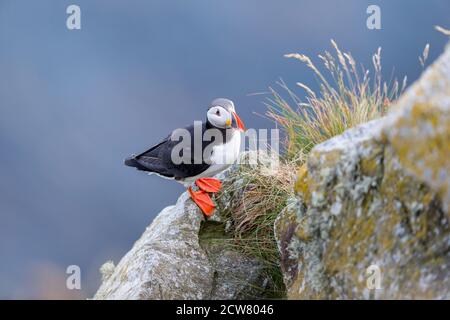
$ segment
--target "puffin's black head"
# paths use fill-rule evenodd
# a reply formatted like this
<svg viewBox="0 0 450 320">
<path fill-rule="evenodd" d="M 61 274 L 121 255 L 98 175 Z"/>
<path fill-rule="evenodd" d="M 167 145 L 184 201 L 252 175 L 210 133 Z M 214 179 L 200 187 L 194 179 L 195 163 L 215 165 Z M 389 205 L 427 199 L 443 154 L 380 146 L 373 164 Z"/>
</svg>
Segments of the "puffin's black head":
<svg viewBox="0 0 450 320">
<path fill-rule="evenodd" d="M 212 101 L 208 110 L 207 115 L 207 119 L 212 126 L 223 129 L 228 128 L 235 128 L 241 131 L 245 131 L 244 125 L 240 118 L 237 116 L 233 102 L 230 99 L 219 98 Z"/>
</svg>

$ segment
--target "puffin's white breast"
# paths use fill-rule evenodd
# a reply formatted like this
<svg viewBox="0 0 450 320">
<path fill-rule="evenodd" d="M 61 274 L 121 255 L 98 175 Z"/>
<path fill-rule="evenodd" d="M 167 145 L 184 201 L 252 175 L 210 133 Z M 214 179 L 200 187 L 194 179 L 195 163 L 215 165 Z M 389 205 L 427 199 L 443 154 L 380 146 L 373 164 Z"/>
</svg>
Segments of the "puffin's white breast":
<svg viewBox="0 0 450 320">
<path fill-rule="evenodd" d="M 241 137 L 240 132 L 236 130 L 233 134 L 231 138 L 227 143 L 213 147 L 211 159 L 211 164 L 223 165 L 227 165 L 229 166 L 233 164 L 237 159 L 239 155 L 240 149 Z"/>
<path fill-rule="evenodd" d="M 211 177 L 227 169 L 238 159 L 240 151 L 241 137 L 240 132 L 236 130 L 233 134 L 231 138 L 227 143 L 220 145 L 212 147 L 211 164 L 205 171 L 200 174 L 196 176 L 183 179 L 183 184 L 189 184 L 200 178 L 205 177 Z"/>
</svg>

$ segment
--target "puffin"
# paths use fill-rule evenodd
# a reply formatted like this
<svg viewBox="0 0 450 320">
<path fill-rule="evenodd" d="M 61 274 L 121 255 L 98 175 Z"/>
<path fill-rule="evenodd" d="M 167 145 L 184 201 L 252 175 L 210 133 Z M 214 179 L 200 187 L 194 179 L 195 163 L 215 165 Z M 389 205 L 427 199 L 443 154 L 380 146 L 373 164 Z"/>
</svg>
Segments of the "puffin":
<svg viewBox="0 0 450 320">
<path fill-rule="evenodd" d="M 209 217 L 214 213 L 215 205 L 209 194 L 220 192 L 222 185 L 221 181 L 213 176 L 227 169 L 237 160 L 240 153 L 241 133 L 246 131 L 244 124 L 237 114 L 234 104 L 230 99 L 218 98 L 211 102 L 208 108 L 205 120 L 183 128 L 174 130 L 160 142 L 139 154 L 133 154 L 124 161 L 125 165 L 150 174 L 155 174 L 163 178 L 171 179 L 184 185 L 187 189 L 192 199 L 202 211 L 205 216 Z"/>
</svg>

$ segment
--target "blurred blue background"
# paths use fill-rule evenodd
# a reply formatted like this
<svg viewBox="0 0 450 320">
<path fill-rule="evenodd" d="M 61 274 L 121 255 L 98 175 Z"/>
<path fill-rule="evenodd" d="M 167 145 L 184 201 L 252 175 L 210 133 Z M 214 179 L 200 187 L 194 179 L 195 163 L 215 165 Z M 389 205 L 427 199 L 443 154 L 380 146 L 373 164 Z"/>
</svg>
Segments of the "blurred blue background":
<svg viewBox="0 0 450 320">
<path fill-rule="evenodd" d="M 250 0 L 246 1 L 100 0 L 42 1 L 0 0 L 0 298 L 79 298 L 91 296 L 100 283 L 99 266 L 107 259 L 119 260 L 162 208 L 173 203 L 184 189 L 180 185 L 154 176 L 150 177 L 124 166 L 122 160 L 131 153 L 140 151 L 156 142 L 175 128 L 203 118 L 208 104 L 214 97 L 227 97 L 234 100 L 240 115 L 248 127 L 273 127 L 272 123 L 253 113 L 264 113 L 263 96 L 250 94 L 265 91 L 281 77 L 292 87 L 298 80 L 314 87 L 315 81 L 310 72 L 298 62 L 282 58 L 284 53 L 299 52 L 314 56 L 326 49 L 331 50 L 329 40 L 333 38 L 359 61 L 369 67 L 371 55 L 380 45 L 383 49 L 383 64 L 385 75 L 408 76 L 410 83 L 421 74 L 418 58 L 427 42 L 431 45 L 429 62 L 434 60 L 443 49 L 447 39 L 433 29 L 434 24 L 450 27 L 450 2 L 446 0 L 414 1 L 311 0 L 274 1 Z M 65 285 L 65 268 L 73 263 L 82 269 L 82 291 L 67 291 Z M 366 28 L 366 9 L 369 4 L 379 4 L 382 11 L 382 30 L 371 31 Z M 66 29 L 66 7 L 74 3 L 81 7 L 82 30 Z"/>
</svg>

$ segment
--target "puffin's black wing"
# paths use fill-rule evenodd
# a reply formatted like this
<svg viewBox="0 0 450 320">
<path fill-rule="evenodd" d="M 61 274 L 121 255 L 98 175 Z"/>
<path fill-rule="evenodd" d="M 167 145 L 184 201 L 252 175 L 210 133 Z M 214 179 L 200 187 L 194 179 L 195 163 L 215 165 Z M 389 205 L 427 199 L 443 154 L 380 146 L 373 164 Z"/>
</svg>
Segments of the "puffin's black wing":
<svg viewBox="0 0 450 320">
<path fill-rule="evenodd" d="M 196 176 L 206 170 L 210 165 L 204 162 L 204 158 L 200 164 L 194 164 L 193 157 L 194 159 L 194 154 L 193 147 L 190 156 L 191 161 L 188 163 L 174 164 L 172 161 L 172 149 L 180 142 L 171 140 L 171 134 L 166 139 L 142 153 L 136 156 L 133 156 L 125 160 L 125 165 L 136 168 L 142 171 L 153 172 L 166 177 L 178 179 L 183 179 L 183 178 Z M 191 146 L 193 146 L 194 133 L 194 126 L 190 126 L 185 128 L 187 130 L 191 133 Z M 206 146 L 203 142 L 202 153 Z M 205 129 L 205 125 L 202 126 L 202 133 Z"/>
<path fill-rule="evenodd" d="M 164 140 L 156 145 L 138 155 L 127 158 L 123 163 L 128 166 L 137 168 L 138 170 L 151 172 L 155 172 L 168 177 L 172 177 L 174 176 L 165 172 L 165 169 L 159 157 L 159 153 L 161 148 L 167 148 L 166 145 L 170 143 L 169 137 Z"/>
</svg>

